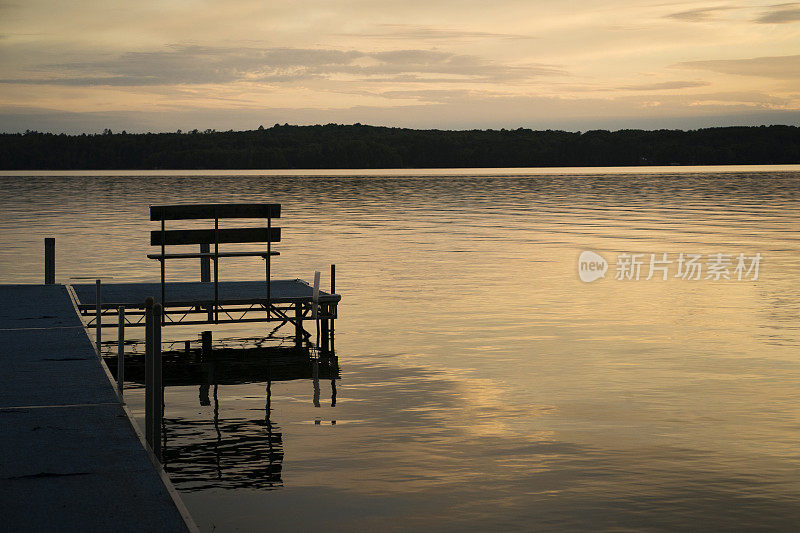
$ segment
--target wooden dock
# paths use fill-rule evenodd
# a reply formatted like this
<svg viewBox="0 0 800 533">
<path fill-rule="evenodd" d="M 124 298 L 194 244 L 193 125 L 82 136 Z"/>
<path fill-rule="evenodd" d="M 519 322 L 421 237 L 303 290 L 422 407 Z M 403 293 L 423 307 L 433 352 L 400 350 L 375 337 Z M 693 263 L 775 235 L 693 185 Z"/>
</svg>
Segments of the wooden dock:
<svg viewBox="0 0 800 533">
<path fill-rule="evenodd" d="M 29 531 L 194 531 L 196 527 L 165 474 L 145 445 L 124 404 L 117 395 L 109 374 L 96 352 L 77 313 L 66 287 L 62 285 L 0 285 L 0 358 L 4 367 L 0 380 L 0 512 L 3 529 Z"/>
</svg>

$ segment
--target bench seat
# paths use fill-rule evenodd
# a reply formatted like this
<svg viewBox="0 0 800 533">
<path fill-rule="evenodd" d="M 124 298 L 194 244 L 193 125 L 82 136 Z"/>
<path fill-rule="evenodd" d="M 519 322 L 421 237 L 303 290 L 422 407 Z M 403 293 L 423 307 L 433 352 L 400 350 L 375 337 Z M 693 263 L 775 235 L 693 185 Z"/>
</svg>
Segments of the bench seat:
<svg viewBox="0 0 800 533">
<path fill-rule="evenodd" d="M 155 254 L 147 254 L 147 258 L 157 260 L 179 258 L 200 258 L 227 257 L 260 257 L 265 258 L 268 256 L 277 256 L 281 253 L 273 251 L 271 252 L 257 251 L 240 251 L 236 252 L 221 252 L 217 253 L 209 252 L 183 253 Z"/>
</svg>

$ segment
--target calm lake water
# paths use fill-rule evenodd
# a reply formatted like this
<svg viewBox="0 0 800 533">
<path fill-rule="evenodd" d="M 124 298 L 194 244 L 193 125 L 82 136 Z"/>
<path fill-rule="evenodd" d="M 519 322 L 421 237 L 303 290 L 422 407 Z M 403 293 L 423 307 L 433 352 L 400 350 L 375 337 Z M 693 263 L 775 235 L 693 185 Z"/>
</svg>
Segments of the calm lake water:
<svg viewBox="0 0 800 533">
<path fill-rule="evenodd" d="M 800 511 L 800 172 L 639 170 L 635 175 L 587 169 L 580 172 L 540 171 L 518 176 L 497 176 L 504 172 L 473 170 L 460 175 L 369 176 L 337 172 L 338 176 L 212 175 L 95 175 L 0 177 L 0 277 L 3 282 L 41 282 L 43 237 L 57 237 L 57 279 L 103 276 L 118 281 L 157 280 L 158 264 L 148 260 L 148 204 L 215 202 L 278 202 L 282 204 L 280 256 L 273 263 L 275 278 L 311 278 L 320 269 L 326 288 L 329 263 L 337 264 L 337 290 L 343 297 L 335 330 L 340 379 L 296 379 L 220 385 L 209 403 L 195 384 L 166 389 L 167 469 L 202 530 L 370 530 L 374 529 L 473 530 L 582 530 L 769 529 L 798 530 Z M 584 250 L 598 253 L 610 263 L 605 278 L 586 284 L 578 276 L 578 257 Z M 259 279 L 263 263 L 249 259 L 224 262 L 222 279 Z M 702 254 L 700 280 L 677 278 L 679 254 Z M 215 339 L 263 336 L 264 324 L 216 327 Z M 626 254 L 643 254 L 640 279 L 614 279 Z M 727 279 L 706 279 L 714 253 L 730 259 Z M 176 261 L 168 270 L 171 279 L 197 279 L 197 266 Z M 165 329 L 166 340 L 196 339 L 201 327 Z M 750 265 L 760 253 L 759 272 L 735 279 L 738 254 Z M 668 280 L 659 271 L 647 281 L 652 253 L 667 260 Z M 142 390 L 132 389 L 127 396 L 136 415 L 141 416 Z"/>
</svg>

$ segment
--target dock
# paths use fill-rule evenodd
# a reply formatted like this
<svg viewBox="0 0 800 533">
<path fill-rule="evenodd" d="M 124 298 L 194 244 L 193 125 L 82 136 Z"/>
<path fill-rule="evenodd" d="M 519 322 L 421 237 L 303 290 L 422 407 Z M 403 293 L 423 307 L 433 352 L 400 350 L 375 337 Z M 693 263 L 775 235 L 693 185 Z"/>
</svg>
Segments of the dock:
<svg viewBox="0 0 800 533">
<path fill-rule="evenodd" d="M 115 309 L 121 305 L 129 309 L 142 307 L 146 297 L 153 297 L 155 302 L 167 306 L 160 300 L 160 284 L 156 282 L 142 282 L 138 283 L 102 283 L 101 302 L 103 308 Z M 245 305 L 267 305 L 266 286 L 265 281 L 227 281 L 219 283 L 219 306 Z M 189 307 L 211 305 L 214 299 L 214 284 L 210 282 L 169 282 L 166 291 L 166 299 L 170 307 Z M 314 288 L 300 278 L 291 280 L 271 280 L 271 290 L 270 301 L 275 304 L 298 303 L 308 304 L 312 302 Z M 96 283 L 70 285 L 76 296 L 79 309 L 93 313 L 96 306 Z M 319 303 L 334 303 L 340 301 L 340 296 L 319 290 Z"/>
<path fill-rule="evenodd" d="M 164 318 L 162 326 L 216 324 L 251 322 L 279 322 L 274 331 L 287 324 L 294 327 L 295 344 L 299 348 L 311 340 L 312 334 L 305 327 L 305 322 L 318 320 L 321 328 L 320 350 L 325 353 L 333 352 L 334 336 L 334 325 L 341 296 L 334 292 L 334 287 L 328 292 L 316 289 L 302 279 L 270 280 L 269 294 L 265 281 L 185 282 L 171 282 L 165 286 L 163 300 L 161 283 L 154 282 L 122 283 L 121 282 L 66 285 L 80 315 L 86 317 L 86 326 L 97 329 L 118 327 L 121 312 L 125 327 L 144 327 L 145 301 L 148 296 L 163 307 Z"/>
<path fill-rule="evenodd" d="M 151 231 L 151 244 L 161 251 L 145 256 L 160 263 L 160 280 L 156 283 L 80 283 L 63 285 L 55 284 L 55 237 L 45 238 L 44 285 L 0 285 L 0 359 L 4 366 L 0 379 L 0 515 L 4 529 L 31 531 L 193 531 L 197 529 L 162 466 L 165 451 L 162 437 L 164 369 L 170 381 L 175 368 L 180 379 L 199 381 L 201 402 L 210 402 L 210 389 L 225 380 L 224 352 L 212 349 L 212 330 L 202 331 L 199 361 L 186 340 L 183 360 L 172 366 L 172 354 L 167 352 L 167 366 L 162 357 L 162 327 L 177 325 L 265 322 L 270 330 L 263 339 L 282 340 L 274 335 L 283 325 L 293 326 L 294 349 L 287 353 L 304 358 L 305 366 L 292 361 L 275 366 L 271 357 L 243 378 L 231 375 L 231 379 L 267 378 L 267 391 L 273 378 L 296 379 L 312 372 L 315 404 L 319 402 L 320 364 L 331 380 L 332 399 L 335 403 L 336 358 L 334 348 L 334 327 L 340 296 L 335 293 L 335 265 L 331 265 L 330 292 L 320 290 L 320 272 L 315 272 L 313 286 L 300 279 L 272 280 L 271 259 L 280 254 L 271 247 L 282 239 L 280 228 L 272 227 L 272 219 L 280 218 L 280 204 L 203 204 L 195 205 L 150 206 L 150 219 L 159 223 L 160 229 Z M 124 402 L 125 328 L 144 327 L 145 356 L 131 367 L 130 376 L 145 383 L 145 430 L 140 432 Z M 266 261 L 262 281 L 220 281 L 220 259 L 250 257 Z M 200 282 L 167 282 L 166 263 L 176 260 L 199 260 Z M 103 328 L 117 328 L 117 385 L 101 357 Z M 275 453 L 269 456 L 270 468 L 263 472 L 268 483 L 280 483 L 280 435 L 268 434 L 267 442 Z M 213 221 L 213 229 L 166 229 L 166 221 Z M 263 218 L 267 227 L 227 228 L 228 218 Z M 261 243 L 266 249 L 229 250 L 228 245 Z M 197 252 L 173 252 L 173 246 L 200 245 Z M 317 332 L 315 342 L 304 324 L 309 321 Z M 87 329 L 95 330 L 91 341 Z"/>
<path fill-rule="evenodd" d="M 4 368 L 0 376 L 0 513 L 4 529 L 31 531 L 192 531 L 197 530 L 179 497 L 133 423 L 88 335 L 75 307 L 70 293 L 64 285 L 0 285 L 0 355 Z"/>
</svg>

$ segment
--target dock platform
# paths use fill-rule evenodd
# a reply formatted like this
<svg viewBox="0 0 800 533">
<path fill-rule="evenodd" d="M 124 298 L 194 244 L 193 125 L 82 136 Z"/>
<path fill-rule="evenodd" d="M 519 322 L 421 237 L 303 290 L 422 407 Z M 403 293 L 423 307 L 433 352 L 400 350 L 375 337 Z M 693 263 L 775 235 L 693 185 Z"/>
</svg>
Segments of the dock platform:
<svg viewBox="0 0 800 533">
<path fill-rule="evenodd" d="M 224 281 L 215 286 L 214 282 L 171 282 L 165 285 L 164 302 L 161 297 L 162 288 L 160 282 L 74 284 L 67 287 L 80 314 L 87 318 L 86 327 L 118 328 L 120 308 L 124 314 L 124 327 L 144 327 L 145 301 L 149 296 L 163 306 L 164 320 L 162 326 L 236 323 L 247 322 L 279 322 L 273 333 L 288 324 L 294 327 L 295 344 L 299 347 L 310 341 L 312 334 L 303 327 L 305 321 L 318 319 L 321 325 L 320 349 L 327 353 L 333 350 L 334 328 L 340 296 L 333 292 L 318 291 L 315 311 L 314 288 L 302 279 L 270 280 L 270 292 L 265 281 Z"/>
<path fill-rule="evenodd" d="M 160 282 L 141 282 L 137 283 L 102 283 L 101 302 L 103 308 L 116 308 L 120 306 L 133 309 L 143 307 L 144 300 L 149 296 L 157 303 L 165 304 L 160 301 L 161 287 Z M 188 307 L 200 305 L 210 305 L 214 303 L 214 282 L 169 282 L 166 286 L 166 300 L 170 307 Z M 256 304 L 265 305 L 267 301 L 265 281 L 227 281 L 219 283 L 219 305 L 247 305 Z M 275 304 L 298 303 L 311 304 L 314 289 L 302 279 L 291 280 L 271 280 L 271 290 L 270 301 Z M 94 311 L 96 307 L 96 283 L 70 285 L 77 299 L 77 305 L 81 310 Z M 340 296 L 319 290 L 319 303 L 335 303 L 340 300 Z"/>
<path fill-rule="evenodd" d="M 0 359 L 4 366 L 0 381 L 0 510 L 4 529 L 29 531 L 192 531 L 197 529 L 166 476 L 145 447 L 88 336 L 64 285 L 0 285 L 0 299 L 6 304 L 0 307 Z"/>
</svg>

